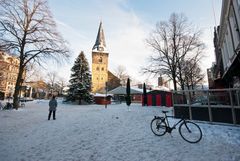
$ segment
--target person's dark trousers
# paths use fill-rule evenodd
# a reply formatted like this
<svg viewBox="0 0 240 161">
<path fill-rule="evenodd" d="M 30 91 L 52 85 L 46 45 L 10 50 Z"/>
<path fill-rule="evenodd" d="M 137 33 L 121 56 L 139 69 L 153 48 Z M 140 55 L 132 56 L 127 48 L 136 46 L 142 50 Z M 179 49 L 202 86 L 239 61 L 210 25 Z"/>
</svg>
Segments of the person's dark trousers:
<svg viewBox="0 0 240 161">
<path fill-rule="evenodd" d="M 50 120 L 52 112 L 53 112 L 53 119 L 55 120 L 56 119 L 55 115 L 56 111 L 49 111 L 48 120 Z"/>
<path fill-rule="evenodd" d="M 55 115 L 56 111 L 53 111 L 53 119 L 55 120 L 56 119 Z"/>
</svg>

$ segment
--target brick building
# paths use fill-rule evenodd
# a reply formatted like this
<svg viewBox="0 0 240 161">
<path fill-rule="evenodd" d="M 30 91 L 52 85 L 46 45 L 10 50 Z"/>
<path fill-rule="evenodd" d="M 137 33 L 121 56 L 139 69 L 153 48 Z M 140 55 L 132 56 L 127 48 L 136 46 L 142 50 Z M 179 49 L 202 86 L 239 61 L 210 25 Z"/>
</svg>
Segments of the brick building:
<svg viewBox="0 0 240 161">
<path fill-rule="evenodd" d="M 18 58 L 1 51 L 0 52 L 0 92 L 2 97 L 8 97 L 8 96 L 12 97 L 15 88 L 15 84 L 17 79 L 19 67 L 19 60 Z M 23 75 L 25 75 L 24 73 Z"/>
</svg>

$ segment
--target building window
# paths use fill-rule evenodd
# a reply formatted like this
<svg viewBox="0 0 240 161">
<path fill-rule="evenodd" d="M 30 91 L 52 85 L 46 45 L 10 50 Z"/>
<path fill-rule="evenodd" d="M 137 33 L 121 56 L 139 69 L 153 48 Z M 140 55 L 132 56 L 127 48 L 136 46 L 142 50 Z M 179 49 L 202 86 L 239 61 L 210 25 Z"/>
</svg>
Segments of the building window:
<svg viewBox="0 0 240 161">
<path fill-rule="evenodd" d="M 236 49 L 239 43 L 239 30 L 237 25 L 236 18 L 234 14 L 233 6 L 230 7 L 229 18 L 229 22 L 232 33 L 234 48 L 235 49 Z"/>
<path fill-rule="evenodd" d="M 231 37 L 230 38 L 229 40 L 229 26 L 227 26 L 226 31 L 224 37 L 224 41 L 225 51 L 224 55 L 225 55 L 226 66 L 230 65 L 228 63 L 230 59 L 231 55 L 230 57 L 231 53 L 230 55 L 231 49 L 230 51 L 232 43 L 231 45 L 231 42 L 230 44 L 231 40 L 230 41 Z"/>
<path fill-rule="evenodd" d="M 102 67 L 102 71 L 104 71 L 104 67 Z"/>
<path fill-rule="evenodd" d="M 230 32 L 231 34 L 230 27 L 231 26 L 227 26 L 227 28 L 228 34 L 226 35 L 227 43 L 228 52 L 229 56 L 229 60 L 231 60 L 234 54 L 233 44 L 231 35 Z"/>
<path fill-rule="evenodd" d="M 99 67 L 97 67 L 96 70 L 99 71 Z"/>
<path fill-rule="evenodd" d="M 222 54 L 222 58 L 223 60 L 224 72 L 227 67 L 227 59 L 228 53 L 227 52 L 225 40 L 222 47 L 222 53 L 221 51 Z"/>
</svg>

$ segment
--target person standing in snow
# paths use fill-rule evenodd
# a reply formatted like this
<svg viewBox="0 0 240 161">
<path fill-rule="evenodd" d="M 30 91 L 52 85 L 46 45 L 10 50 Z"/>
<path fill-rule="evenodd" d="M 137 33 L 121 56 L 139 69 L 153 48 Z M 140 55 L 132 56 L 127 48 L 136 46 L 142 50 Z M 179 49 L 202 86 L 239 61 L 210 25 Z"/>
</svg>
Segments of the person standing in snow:
<svg viewBox="0 0 240 161">
<path fill-rule="evenodd" d="M 50 120 L 51 116 L 52 112 L 53 114 L 53 120 L 55 120 L 56 119 L 55 114 L 56 114 L 57 102 L 54 95 L 53 97 L 52 95 L 52 98 L 49 102 L 49 111 L 48 120 Z"/>
</svg>

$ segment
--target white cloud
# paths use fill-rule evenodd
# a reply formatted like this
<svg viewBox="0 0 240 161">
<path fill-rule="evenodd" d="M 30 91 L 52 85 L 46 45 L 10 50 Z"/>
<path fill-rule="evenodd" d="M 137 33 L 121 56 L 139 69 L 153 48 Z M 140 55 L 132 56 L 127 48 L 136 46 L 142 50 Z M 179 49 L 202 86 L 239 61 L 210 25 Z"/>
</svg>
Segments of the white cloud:
<svg viewBox="0 0 240 161">
<path fill-rule="evenodd" d="M 116 32 L 110 36 L 108 45 L 109 43 L 110 58 L 109 65 L 111 70 L 115 70 L 118 65 L 124 65 L 127 69 L 129 75 L 136 79 L 140 81 L 142 81 L 146 79 L 146 78 L 145 74 L 144 76 L 140 73 L 140 67 L 144 66 L 146 59 L 150 54 L 149 50 L 146 47 L 145 42 L 144 42 L 147 36 L 149 30 L 144 27 L 136 16 L 131 13 L 130 13 L 127 19 L 122 20 L 122 22 L 121 27 L 116 30 L 118 32 Z"/>
<path fill-rule="evenodd" d="M 127 11 L 120 8 L 118 4 L 120 3 L 124 3 L 124 1 L 119 1 L 115 3 L 114 2 L 105 4 L 104 5 L 97 7 L 103 10 L 99 11 L 103 17 L 102 16 L 103 25 L 107 47 L 109 51 L 109 70 L 114 72 L 118 65 L 124 65 L 128 71 L 129 75 L 138 80 L 141 81 L 145 80 L 147 76 L 143 76 L 139 71 L 141 66 L 145 65 L 145 59 L 149 56 L 150 52 L 147 49 L 144 41 L 149 31 L 147 25 L 141 22 L 141 20 L 131 11 Z M 98 26 L 100 20 L 97 16 L 92 24 L 97 24 L 97 26 L 90 26 L 95 29 L 92 31 L 91 35 L 87 35 L 90 33 L 86 33 L 75 27 L 79 25 L 71 24 L 67 24 L 61 20 L 57 20 L 58 29 L 59 29 L 65 39 L 69 42 L 70 48 L 73 52 L 72 58 L 69 63 L 65 66 L 59 69 L 63 74 L 64 72 L 65 77 L 69 77 L 71 72 L 70 71 L 75 59 L 81 50 L 84 51 L 88 59 L 91 68 L 91 50 L 96 38 L 97 34 Z M 91 18 L 93 13 L 88 13 Z M 107 10 L 102 8 L 109 8 Z"/>
</svg>

